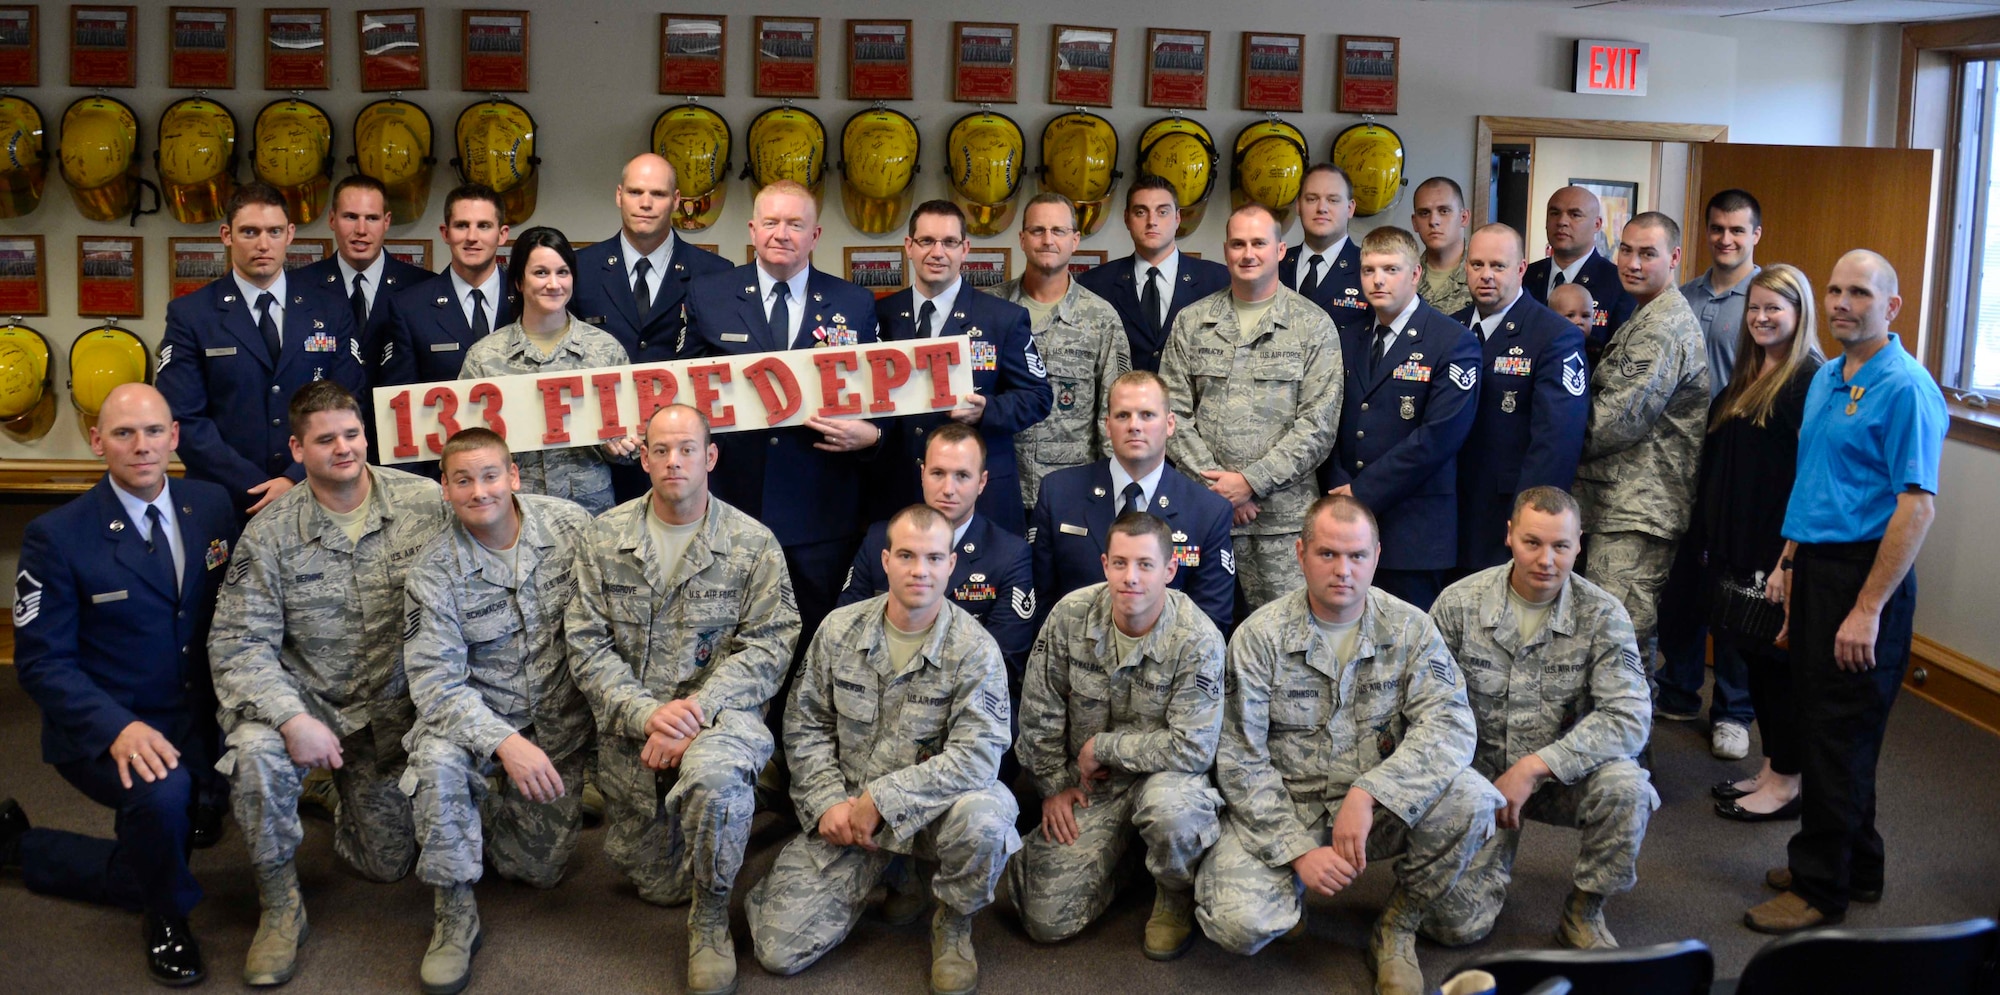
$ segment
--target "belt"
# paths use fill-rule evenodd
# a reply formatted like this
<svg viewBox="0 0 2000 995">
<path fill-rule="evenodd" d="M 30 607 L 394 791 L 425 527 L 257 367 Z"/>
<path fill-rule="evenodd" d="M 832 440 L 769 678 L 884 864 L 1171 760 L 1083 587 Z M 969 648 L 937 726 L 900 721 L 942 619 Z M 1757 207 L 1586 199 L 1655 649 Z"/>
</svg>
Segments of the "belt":
<svg viewBox="0 0 2000 995">
<path fill-rule="evenodd" d="M 1826 559 L 1872 561 L 1876 556 L 1881 540 L 1878 538 L 1864 541 L 1837 543 L 1801 543 L 1796 547 L 1796 556 Z"/>
</svg>

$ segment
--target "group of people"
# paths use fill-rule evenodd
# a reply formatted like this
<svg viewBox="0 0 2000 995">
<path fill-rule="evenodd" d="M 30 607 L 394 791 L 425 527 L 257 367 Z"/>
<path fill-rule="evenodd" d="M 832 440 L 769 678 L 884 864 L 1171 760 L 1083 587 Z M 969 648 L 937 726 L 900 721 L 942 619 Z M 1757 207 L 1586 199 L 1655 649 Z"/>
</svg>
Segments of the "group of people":
<svg viewBox="0 0 2000 995">
<path fill-rule="evenodd" d="M 1572 947 L 1614 946 L 1603 903 L 1631 886 L 1655 794 L 1644 761 L 1656 708 L 1651 666 L 1677 550 L 1787 612 L 1790 652 L 1718 626 L 1716 655 L 1745 660 L 1770 763 L 1755 780 L 1717 785 L 1718 801 L 1755 816 L 1795 805 L 1805 822 L 1751 927 L 1780 932 L 1831 922 L 1882 886 L 1871 774 L 1909 644 L 1914 557 L 1930 518 L 1944 421 L 1938 388 L 1887 330 L 1901 303 L 1888 261 L 1858 249 L 1828 279 L 1825 318 L 1844 355 L 1816 368 L 1814 294 L 1796 269 L 1749 265 L 1758 208 L 1739 190 L 1708 205 L 1715 268 L 1683 292 L 1679 225 L 1649 211 L 1619 231 L 1615 263 L 1593 249 L 1604 220 L 1589 191 L 1565 187 L 1548 204 L 1549 259 L 1530 266 L 1517 230 L 1470 222 L 1458 184 L 1437 177 L 1416 188 L 1412 225 L 1349 237 L 1353 188 L 1337 167 L 1312 166 L 1296 205 L 1303 245 L 1262 205 L 1230 213 L 1221 265 L 1178 251 L 1173 187 L 1147 175 L 1125 194 L 1133 254 L 1075 276 L 1076 206 L 1044 193 L 1022 212 L 1023 277 L 987 294 L 964 282 L 965 217 L 946 200 L 916 206 L 905 242 L 911 286 L 882 299 L 810 265 L 819 229 L 813 193 L 786 181 L 759 190 L 749 226 L 755 261 L 735 268 L 675 235 L 672 166 L 643 154 L 618 179 L 619 234 L 580 251 L 550 227 L 510 237 L 502 202 L 488 189 L 462 186 L 446 200 L 444 273 L 400 270 L 380 249 L 390 219 L 380 186 L 353 176 L 334 190 L 335 258 L 286 274 L 283 198 L 251 183 L 227 207 L 231 275 L 172 304 L 156 383 L 114 390 L 90 436 L 109 473 L 91 492 L 29 525 L 14 612 L 19 679 L 44 712 L 44 759 L 118 817 L 115 841 L 32 827 L 18 803 L 0 803 L 0 856 L 35 890 L 143 911 L 149 975 L 171 985 L 202 979 L 188 850 L 215 842 L 225 804 L 248 845 L 262 910 L 242 975 L 253 986 L 285 983 L 310 932 L 295 862 L 308 772 L 331 771 L 337 854 L 371 881 L 416 876 L 435 890 L 435 931 L 418 967 L 424 992 L 462 991 L 485 933 L 473 891 L 485 868 L 534 887 L 555 887 L 578 845 L 586 778 L 603 794 L 605 852 L 648 903 L 688 906 L 687 991 L 719 995 L 737 987 L 729 902 L 760 810 L 800 825 L 744 899 L 756 961 L 780 975 L 802 971 L 846 938 L 883 884 L 882 918 L 903 925 L 931 912 L 933 992 L 975 990 L 974 914 L 1001 899 L 1038 942 L 1073 937 L 1108 907 L 1135 836 L 1156 891 L 1142 952 L 1171 960 L 1202 936 L 1243 955 L 1304 927 L 1305 892 L 1334 897 L 1380 861 L 1396 881 L 1369 941 L 1379 993 L 1421 993 L 1416 936 L 1459 945 L 1485 937 L 1502 909 L 1523 819 L 1578 827 L 1582 840 L 1556 936 Z M 975 391 L 942 413 L 712 434 L 706 412 L 675 404 L 597 446 L 517 454 L 492 430 L 464 428 L 409 471 L 371 464 L 365 387 L 946 335 L 967 336 Z M 1716 388 L 1715 327 L 1735 336 L 1728 388 Z"/>
</svg>

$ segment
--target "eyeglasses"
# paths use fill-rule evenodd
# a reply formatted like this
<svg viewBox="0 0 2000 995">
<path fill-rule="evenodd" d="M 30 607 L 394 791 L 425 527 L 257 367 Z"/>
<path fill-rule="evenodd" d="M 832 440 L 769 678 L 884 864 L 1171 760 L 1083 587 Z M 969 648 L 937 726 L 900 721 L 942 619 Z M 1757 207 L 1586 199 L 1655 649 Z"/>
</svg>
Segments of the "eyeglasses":
<svg viewBox="0 0 2000 995">
<path fill-rule="evenodd" d="M 1025 235 L 1035 239 L 1050 238 L 1062 239 L 1077 233 L 1078 229 L 1065 227 L 1034 226 L 1023 229 Z"/>
<path fill-rule="evenodd" d="M 941 246 L 948 251 L 955 251 L 967 245 L 968 241 L 962 238 L 938 238 L 926 236 L 913 238 L 912 242 L 919 248 L 926 251 Z"/>
</svg>

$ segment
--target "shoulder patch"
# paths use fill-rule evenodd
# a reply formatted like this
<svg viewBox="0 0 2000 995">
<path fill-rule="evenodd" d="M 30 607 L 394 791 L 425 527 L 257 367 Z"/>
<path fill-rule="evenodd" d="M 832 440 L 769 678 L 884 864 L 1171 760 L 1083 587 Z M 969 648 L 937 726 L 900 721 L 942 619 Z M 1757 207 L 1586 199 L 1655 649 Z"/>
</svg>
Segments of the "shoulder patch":
<svg viewBox="0 0 2000 995">
<path fill-rule="evenodd" d="M 1451 684 L 1455 683 L 1450 661 L 1443 657 L 1433 658 L 1429 665 L 1431 676 L 1442 683 Z"/>
<path fill-rule="evenodd" d="M 1038 527 L 1031 526 L 1027 529 L 1025 538 L 1026 542 L 1031 545 L 1035 543 L 1038 533 Z"/>
<path fill-rule="evenodd" d="M 165 344 L 161 348 L 155 371 L 156 376 L 171 362 L 173 351 L 173 344 Z"/>
<path fill-rule="evenodd" d="M 1454 385 L 1463 390 L 1471 390 L 1477 383 L 1478 373 L 1476 367 L 1463 367 L 1456 363 L 1449 365 L 1447 373 L 1449 378 Z"/>
<path fill-rule="evenodd" d="M 1037 592 L 1016 587 L 1011 592 L 1011 603 L 1014 611 L 1022 620 L 1030 620 L 1035 616 Z"/>
<path fill-rule="evenodd" d="M 1629 358 L 1622 361 L 1620 368 L 1621 375 L 1628 379 L 1635 379 L 1645 376 L 1653 364 L 1651 360 L 1634 360 Z"/>
<path fill-rule="evenodd" d="M 403 634 L 403 638 L 406 643 L 413 638 L 418 631 L 421 614 L 421 608 L 413 604 L 406 612 L 405 624 Z"/>
<path fill-rule="evenodd" d="M 1588 382 L 1587 365 L 1581 353 L 1574 351 L 1562 360 L 1562 386 L 1573 396 L 1583 396 Z"/>
<path fill-rule="evenodd" d="M 1218 698 L 1222 692 L 1221 683 L 1214 678 L 1205 674 L 1197 674 L 1194 681 L 1195 686 L 1211 700 Z"/>
<path fill-rule="evenodd" d="M 1641 664 L 1639 655 L 1635 647 L 1628 645 L 1621 650 L 1621 663 L 1625 668 L 1643 679 L 1648 677 L 1644 668 Z"/>
<path fill-rule="evenodd" d="M 36 620 L 39 615 L 44 585 L 26 569 L 22 569 L 17 573 L 16 598 L 13 610 L 13 625 L 18 629 Z"/>
<path fill-rule="evenodd" d="M 847 571 L 841 586 L 843 590 L 848 587 L 852 586 L 855 576 L 855 568 L 851 565 Z"/>
<path fill-rule="evenodd" d="M 1235 562 L 1232 550 L 1226 548 L 1219 551 L 1218 559 L 1225 572 L 1232 576 L 1236 576 L 1236 571 Z"/>
<path fill-rule="evenodd" d="M 1039 379 L 1047 379 L 1047 371 L 1043 361 L 1031 342 L 1024 347 L 1025 358 L 1029 372 Z"/>
<path fill-rule="evenodd" d="M 350 335 L 349 341 L 350 347 L 349 351 L 357 365 L 366 364 L 362 354 L 362 349 L 360 339 L 358 335 Z"/>
<path fill-rule="evenodd" d="M 995 719 L 1005 723 L 1009 718 L 1008 704 L 1005 697 L 990 690 L 981 690 L 978 694 L 976 703 L 977 707 Z"/>
</svg>

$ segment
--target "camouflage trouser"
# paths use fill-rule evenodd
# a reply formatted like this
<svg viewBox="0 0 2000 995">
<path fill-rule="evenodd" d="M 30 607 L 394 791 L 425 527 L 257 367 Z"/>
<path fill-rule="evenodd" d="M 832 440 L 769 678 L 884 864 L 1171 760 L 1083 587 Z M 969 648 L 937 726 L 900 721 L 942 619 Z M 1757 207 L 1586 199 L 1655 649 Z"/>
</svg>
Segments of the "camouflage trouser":
<svg viewBox="0 0 2000 995">
<path fill-rule="evenodd" d="M 1305 586 L 1305 581 L 1297 556 L 1296 544 L 1301 534 L 1257 535 L 1238 533 L 1232 535 L 1236 565 L 1237 586 L 1250 612 Z"/>
<path fill-rule="evenodd" d="M 1581 846 L 1573 871 L 1574 888 L 1600 895 L 1623 893 L 1636 884 L 1639 850 L 1652 812 L 1660 803 L 1647 771 L 1631 760 L 1618 760 L 1603 766 L 1572 786 L 1550 781 L 1532 794 L 1523 808 L 1523 818 L 1547 824 L 1574 827 L 1581 831 Z M 1476 942 L 1488 936 L 1503 906 L 1521 831 L 1499 829 L 1479 851 L 1457 884 L 1427 908 L 1421 928 L 1424 935 L 1442 944 L 1457 946 Z"/>
<path fill-rule="evenodd" d="M 1191 889 L 1202 854 L 1217 840 L 1222 800 L 1205 775 L 1165 772 L 1137 777 L 1132 785 L 1116 793 L 1093 793 L 1089 807 L 1073 808 L 1080 835 L 1068 846 L 1047 837 L 1040 828 L 1030 833 L 1008 867 L 1009 891 L 1029 936 L 1040 942 L 1055 942 L 1074 936 L 1104 911 L 1114 896 L 1114 872 L 1135 829 L 1147 848 L 1146 865 L 1160 887 L 1181 892 Z"/>
<path fill-rule="evenodd" d="M 396 881 L 410 873 L 417 849 L 409 797 L 398 786 L 407 759 L 400 745 L 402 730 L 384 730 L 379 735 L 372 723 L 340 740 L 342 766 L 331 773 L 341 804 L 335 819 L 335 851 L 363 877 L 380 882 Z M 216 769 L 230 777 L 232 809 L 248 843 L 252 864 L 262 869 L 291 861 L 304 836 L 297 809 L 306 768 L 294 765 L 281 734 L 267 725 L 244 720 L 224 739 L 227 750 Z"/>
<path fill-rule="evenodd" d="M 521 794 L 495 758 L 476 758 L 463 747 L 437 736 L 422 735 L 416 738 L 400 787 L 410 796 L 421 849 L 416 869 L 419 881 L 437 887 L 478 881 L 482 875 L 482 852 L 490 853 L 494 867 L 502 877 L 540 888 L 552 888 L 560 881 L 577 844 L 581 821 L 580 798 L 586 752 L 578 750 L 554 762 L 566 793 L 550 804 L 534 803 Z M 488 777 L 499 774 L 499 790 L 489 790 Z"/>
<path fill-rule="evenodd" d="M 1505 801 L 1486 779 L 1469 770 L 1461 770 L 1418 824 L 1412 827 L 1378 806 L 1366 848 L 1369 861 L 1400 856 L 1391 868 L 1400 887 L 1420 907 L 1427 906 L 1451 888 L 1494 830 L 1494 813 Z M 1290 930 L 1301 918 L 1305 887 L 1288 863 L 1272 868 L 1246 850 L 1234 820 L 1225 818 L 1222 836 L 1202 866 L 1195 888 L 1196 916 L 1206 936 L 1227 950 L 1248 956 Z M 1324 846 L 1331 838 L 1332 815 L 1320 817 L 1308 830 Z"/>
<path fill-rule="evenodd" d="M 1646 670 L 1650 672 L 1657 642 L 1658 600 L 1674 558 L 1675 541 L 1636 531 L 1592 533 L 1587 538 L 1584 576 L 1620 600 L 1630 615 L 1640 656 Z"/>
<path fill-rule="evenodd" d="M 523 492 L 565 498 L 581 506 L 593 516 L 601 514 L 615 504 L 610 469 L 598 450 L 592 447 L 515 454 Z"/>
<path fill-rule="evenodd" d="M 754 785 L 759 772 L 771 758 L 775 742 L 757 714 L 733 709 L 719 712 L 713 725 L 694 738 L 676 770 L 657 773 L 640 762 L 641 741 L 610 734 L 599 738 L 598 786 L 605 798 L 606 852 L 612 863 L 629 876 L 645 901 L 663 906 L 689 902 L 694 886 L 719 896 L 729 893 L 742 863 L 754 810 Z"/>
<path fill-rule="evenodd" d="M 844 940 L 859 919 L 868 896 L 896 852 L 830 845 L 809 830 L 793 838 L 780 852 L 767 876 L 754 887 L 744 903 L 757 959 L 768 971 L 788 976 L 805 969 Z M 939 864 L 931 886 L 938 901 L 955 912 L 972 915 L 990 903 L 1008 859 L 1022 845 L 1013 825 L 1019 809 L 1011 794 L 996 784 L 960 797 L 935 821 L 917 832 L 910 848 L 912 855 Z"/>
</svg>

